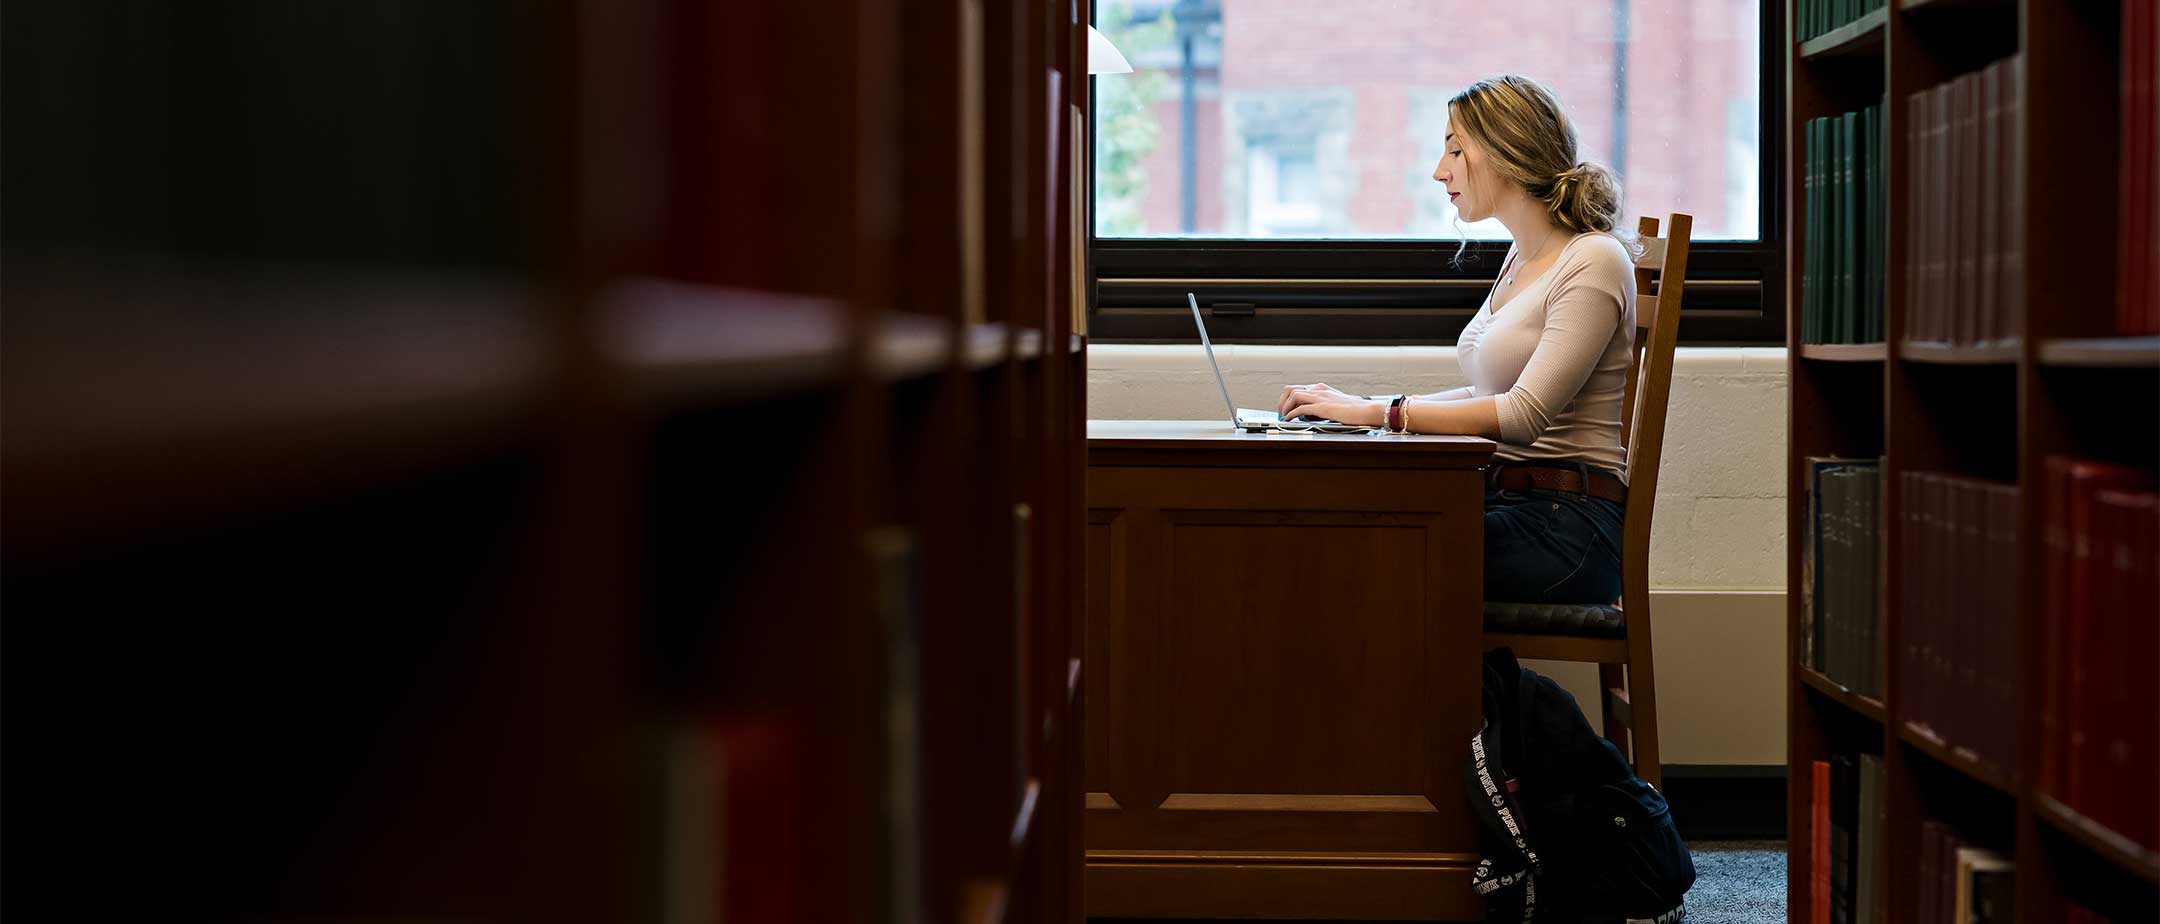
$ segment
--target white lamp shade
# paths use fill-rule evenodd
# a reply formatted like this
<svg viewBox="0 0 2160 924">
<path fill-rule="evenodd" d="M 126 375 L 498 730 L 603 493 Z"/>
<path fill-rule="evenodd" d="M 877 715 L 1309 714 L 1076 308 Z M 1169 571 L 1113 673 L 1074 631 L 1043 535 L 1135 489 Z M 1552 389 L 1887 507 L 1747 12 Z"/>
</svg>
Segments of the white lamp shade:
<svg viewBox="0 0 2160 924">
<path fill-rule="evenodd" d="M 1133 69 L 1127 60 L 1111 41 L 1093 26 L 1089 26 L 1088 74 L 1117 73 L 1130 73 Z"/>
</svg>

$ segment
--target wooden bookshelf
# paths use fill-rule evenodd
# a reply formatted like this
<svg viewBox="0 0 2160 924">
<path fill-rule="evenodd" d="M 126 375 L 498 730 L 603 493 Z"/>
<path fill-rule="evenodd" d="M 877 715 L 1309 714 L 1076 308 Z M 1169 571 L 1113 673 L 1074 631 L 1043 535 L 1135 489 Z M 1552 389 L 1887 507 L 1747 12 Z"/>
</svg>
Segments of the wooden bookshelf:
<svg viewBox="0 0 2160 924">
<path fill-rule="evenodd" d="M 2052 798 L 2042 794 L 2035 801 L 2035 809 L 2041 821 L 2049 828 L 2077 842 L 2115 867 L 2129 872 L 2148 883 L 2160 885 L 2160 854 L 2144 848 L 2101 824 L 2085 817 Z"/>
<path fill-rule="evenodd" d="M 1822 696 L 1844 707 L 1851 712 L 1879 724 L 1885 719 L 1885 707 L 1879 700 L 1857 693 L 1816 671 L 1803 666 L 1795 668 L 1801 681 Z"/>
<path fill-rule="evenodd" d="M 1999 792 L 2014 796 L 2019 789 L 2004 769 L 1984 761 L 1968 750 L 1951 746 L 1934 733 L 1905 721 L 1897 726 L 1898 737 L 1906 744 L 1918 750 L 1940 765 Z"/>
<path fill-rule="evenodd" d="M 1899 0 L 1899 9 L 1903 11 L 1930 14 L 1940 11 L 1976 9 L 2001 10 L 2013 10 L 2016 6 L 2015 0 Z"/>
<path fill-rule="evenodd" d="M 1879 363 L 1886 359 L 1887 351 L 1885 344 L 1878 342 L 1858 344 L 1802 344 L 1799 348 L 1800 358 L 1824 362 Z"/>
<path fill-rule="evenodd" d="M 2022 349 L 2017 343 L 1989 345 L 1957 346 L 1941 344 L 1908 342 L 1900 344 L 1898 352 L 1901 359 L 1920 364 L 1989 366 L 2016 366 L 2020 360 Z"/>
<path fill-rule="evenodd" d="M 1800 44 L 1798 51 L 1800 58 L 1808 60 L 1847 57 L 1860 57 L 1879 56 L 1887 20 L 1887 9 L 1876 9 L 1846 24 Z"/>
<path fill-rule="evenodd" d="M 558 2 L 523 5 L 393 4 L 301 16 L 264 2 L 130 10 L 61 3 L 9 11 L 10 61 L 53 91 L 9 96 L 0 455 L 9 820 L 9 910 L 79 907 L 92 894 L 111 918 L 664 922 L 693 919 L 1079 922 L 1086 343 L 1074 302 L 1084 249 L 1087 3 L 872 4 L 811 0 Z M 76 39 L 14 48 L 17 32 Z"/>
<path fill-rule="evenodd" d="M 2160 368 L 2160 336 L 2134 337 L 2064 338 L 2041 342 L 2039 349 L 2039 363 L 2044 366 L 2114 368 Z"/>
<path fill-rule="evenodd" d="M 1872 881 L 1886 885 L 1882 920 L 1919 919 L 1922 824 L 1942 821 L 1962 840 L 2015 860 L 2018 921 L 2059 921 L 2063 901 L 2075 901 L 2124 921 L 2160 917 L 2156 854 L 2056 802 L 2042 782 L 2045 573 L 2045 459 L 2064 454 L 2151 469 L 2160 464 L 2160 395 L 2150 377 L 2160 366 L 2160 337 L 2114 335 L 2118 248 L 2082 248 L 2058 232 L 2092 208 L 2044 193 L 2055 176 L 2094 177 L 2090 198 L 2111 230 L 2117 203 L 2120 7 L 2109 0 L 1896 0 L 1894 10 L 1787 49 L 1785 219 L 1787 305 L 1799 305 L 1807 259 L 1805 130 L 1809 120 L 1883 103 L 1887 204 L 1884 337 L 1892 345 L 1803 345 L 1800 311 L 1788 312 L 1789 374 L 1789 650 L 1803 652 L 1802 556 L 1808 541 L 1805 460 L 1815 457 L 1882 458 L 1886 470 L 1879 517 L 1885 689 L 1881 702 L 1859 696 L 1793 658 L 1788 698 L 1788 915 L 1793 922 L 1809 921 L 1811 765 L 1841 753 L 1881 757 L 1887 815 Z M 1930 681 L 1922 610 L 1951 586 L 1941 569 L 1925 570 L 1931 499 L 1908 495 L 1905 478 L 1918 473 L 2015 488 L 2014 543 L 1994 570 L 1949 573 L 2000 575 L 2005 624 L 1962 623 L 2008 647 L 2002 671 L 1977 670 L 1980 679 L 1999 678 L 2007 701 L 1976 719 L 1954 712 L 1969 734 L 2010 730 L 2015 743 L 1947 740 L 1928 724 L 1927 711 L 1978 707 L 1917 695 Z M 1911 98 L 2015 55 L 2019 63 L 2002 85 L 2021 89 L 1998 159 L 1960 167 L 2000 196 L 1999 235 L 1957 239 L 1962 253 L 2010 253 L 2011 241 L 2022 241 L 2022 276 L 1977 257 L 1970 279 L 1962 263 L 1932 257 L 1945 289 L 1925 289 L 1930 228 L 1940 228 L 1941 214 L 1913 210 L 1948 174 L 1914 167 Z M 1979 309 L 1996 310 L 1998 342 L 1959 346 L 1918 341 L 1944 338 L 1942 314 Z M 2091 139 L 2074 153 L 2058 154 L 2053 140 L 2067 132 Z M 2080 274 L 2052 271 L 2081 259 L 2092 260 Z M 1798 15 L 1798 2 L 1785 4 L 1788 36 Z"/>
</svg>

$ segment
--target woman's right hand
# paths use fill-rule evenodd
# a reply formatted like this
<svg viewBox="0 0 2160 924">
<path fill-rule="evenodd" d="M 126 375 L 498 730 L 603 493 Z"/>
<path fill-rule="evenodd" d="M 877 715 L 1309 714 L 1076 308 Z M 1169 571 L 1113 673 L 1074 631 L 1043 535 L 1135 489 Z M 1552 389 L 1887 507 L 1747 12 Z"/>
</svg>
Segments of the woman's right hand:
<svg viewBox="0 0 2160 924">
<path fill-rule="evenodd" d="M 1299 404 L 1324 402 L 1359 401 L 1366 400 L 1363 396 L 1351 395 L 1340 391 L 1324 383 L 1317 383 L 1308 385 L 1298 385 L 1284 386 L 1277 410 L 1279 415 L 1286 411 L 1292 404 L 1293 395 L 1302 393 L 1310 399 Z"/>
</svg>

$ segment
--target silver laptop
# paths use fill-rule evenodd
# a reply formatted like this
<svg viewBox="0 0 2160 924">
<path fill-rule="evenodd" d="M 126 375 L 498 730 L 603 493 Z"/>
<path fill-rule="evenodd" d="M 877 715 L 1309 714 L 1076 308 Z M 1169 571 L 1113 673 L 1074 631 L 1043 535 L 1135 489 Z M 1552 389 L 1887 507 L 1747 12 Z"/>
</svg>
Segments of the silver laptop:
<svg viewBox="0 0 2160 924">
<path fill-rule="evenodd" d="M 1236 407 L 1229 397 L 1226 385 L 1212 350 L 1212 346 L 1194 293 L 1188 292 L 1188 301 L 1202 342 L 1234 428 L 1252 432 L 1272 431 L 1295 432 L 1362 432 L 1376 428 L 1325 420 L 1284 420 L 1275 412 Z"/>
</svg>

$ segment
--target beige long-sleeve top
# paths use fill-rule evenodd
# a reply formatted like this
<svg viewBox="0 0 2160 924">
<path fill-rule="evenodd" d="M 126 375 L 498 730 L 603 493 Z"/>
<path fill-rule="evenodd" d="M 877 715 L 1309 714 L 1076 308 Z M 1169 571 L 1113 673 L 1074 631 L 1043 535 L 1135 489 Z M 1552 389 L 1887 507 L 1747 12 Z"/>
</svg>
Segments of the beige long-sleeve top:
<svg viewBox="0 0 2160 924">
<path fill-rule="evenodd" d="M 1620 442 L 1620 415 L 1635 328 L 1635 286 L 1632 262 L 1625 244 L 1609 233 L 1586 233 L 1569 240 L 1547 272 L 1518 291 L 1495 315 L 1490 295 L 1456 341 L 1459 361 L 1475 396 L 1495 397 L 1502 441 L 1494 456 L 1502 461 L 1580 460 L 1626 478 L 1625 448 Z"/>
</svg>

